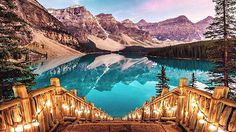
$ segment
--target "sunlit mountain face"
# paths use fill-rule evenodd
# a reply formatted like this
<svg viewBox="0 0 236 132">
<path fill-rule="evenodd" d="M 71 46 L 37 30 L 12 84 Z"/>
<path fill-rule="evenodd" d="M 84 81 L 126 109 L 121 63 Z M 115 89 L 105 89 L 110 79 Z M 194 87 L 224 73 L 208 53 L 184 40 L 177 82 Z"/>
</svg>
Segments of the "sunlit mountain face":
<svg viewBox="0 0 236 132">
<path fill-rule="evenodd" d="M 79 96 L 85 96 L 88 101 L 94 102 L 95 106 L 100 107 L 114 117 L 119 117 L 124 115 L 138 107 L 142 106 L 145 101 L 156 95 L 155 87 L 158 82 L 155 76 L 160 72 L 161 66 L 165 66 L 167 75 L 170 80 L 169 85 L 172 89 L 179 85 L 179 79 L 183 77 L 190 78 L 192 73 L 195 73 L 198 80 L 198 85 L 200 88 L 205 87 L 208 79 L 208 71 L 212 68 L 212 64 L 206 61 L 181 60 L 169 59 L 160 59 L 135 56 L 127 56 L 115 54 L 107 54 L 105 55 L 87 55 L 73 60 L 62 65 L 52 67 L 45 62 L 38 66 L 38 69 L 45 66 L 49 68 L 47 71 L 36 71 L 40 74 L 36 81 L 37 85 L 33 88 L 38 88 L 48 86 L 50 77 L 56 77 L 60 78 L 62 86 L 69 90 L 76 88 Z"/>
</svg>

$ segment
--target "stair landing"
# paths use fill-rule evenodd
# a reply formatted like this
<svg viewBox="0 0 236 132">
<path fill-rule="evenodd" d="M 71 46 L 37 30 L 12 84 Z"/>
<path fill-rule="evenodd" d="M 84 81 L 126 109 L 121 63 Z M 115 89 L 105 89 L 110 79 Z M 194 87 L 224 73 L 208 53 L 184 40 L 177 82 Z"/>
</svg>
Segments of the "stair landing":
<svg viewBox="0 0 236 132">
<path fill-rule="evenodd" d="M 60 125 L 56 131 L 65 132 L 182 132 L 183 130 L 179 127 L 172 123 L 165 123 L 155 122 L 145 123 L 134 122 L 120 121 L 107 121 L 109 122 L 90 123 L 79 124 L 75 123 L 64 125 Z"/>
</svg>

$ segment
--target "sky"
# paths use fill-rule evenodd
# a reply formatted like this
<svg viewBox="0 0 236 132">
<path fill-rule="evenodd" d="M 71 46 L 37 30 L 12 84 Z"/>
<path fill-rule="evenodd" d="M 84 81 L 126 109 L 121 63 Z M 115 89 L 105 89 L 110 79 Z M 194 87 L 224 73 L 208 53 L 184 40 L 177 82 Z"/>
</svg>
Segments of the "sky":
<svg viewBox="0 0 236 132">
<path fill-rule="evenodd" d="M 84 6 L 94 15 L 102 13 L 106 13 L 113 14 L 114 17 L 120 21 L 127 19 L 137 22 L 142 19 L 144 19 L 149 22 L 158 22 L 169 18 L 173 18 L 178 16 L 183 15 L 187 16 L 191 21 L 196 22 L 205 18 L 208 16 L 214 16 L 214 5 L 212 0 L 38 0 L 41 4 L 47 8 L 55 8 L 59 9 L 68 7 L 77 4 Z"/>
</svg>

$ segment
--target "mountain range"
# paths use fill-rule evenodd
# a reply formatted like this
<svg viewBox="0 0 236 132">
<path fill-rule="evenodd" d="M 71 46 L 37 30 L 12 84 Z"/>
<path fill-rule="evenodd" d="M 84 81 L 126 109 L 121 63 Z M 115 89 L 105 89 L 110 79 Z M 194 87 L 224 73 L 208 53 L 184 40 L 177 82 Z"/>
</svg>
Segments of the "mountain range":
<svg viewBox="0 0 236 132">
<path fill-rule="evenodd" d="M 213 18 L 209 17 L 196 23 L 191 22 L 186 16 L 181 16 L 163 21 L 154 23 L 147 22 L 144 20 L 140 20 L 137 24 L 128 19 L 120 22 L 111 14 L 102 13 L 95 16 L 88 10 L 84 6 L 76 5 L 63 9 L 46 9 L 36 0 L 0 0 L 0 7 L 6 11 L 15 13 L 16 15 L 26 23 L 25 30 L 22 30 L 21 34 L 21 38 L 24 39 L 24 45 L 33 51 L 38 53 L 47 54 L 51 57 L 68 56 L 81 54 L 81 52 L 96 52 L 119 51 L 131 46 L 154 47 L 164 46 L 166 41 L 171 42 L 179 43 L 203 40 L 204 38 L 203 34 L 210 23 L 212 22 Z M 10 8 L 9 2 L 15 5 L 14 9 Z M 4 19 L 4 17 L 0 19 Z"/>
</svg>

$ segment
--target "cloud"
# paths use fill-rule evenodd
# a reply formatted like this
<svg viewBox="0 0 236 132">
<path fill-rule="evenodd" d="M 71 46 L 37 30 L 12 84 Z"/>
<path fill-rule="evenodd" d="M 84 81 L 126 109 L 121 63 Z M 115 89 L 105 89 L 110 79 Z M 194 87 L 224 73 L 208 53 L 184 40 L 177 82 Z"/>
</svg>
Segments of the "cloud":
<svg viewBox="0 0 236 132">
<path fill-rule="evenodd" d="M 142 11 L 150 12 L 154 11 L 167 10 L 177 9 L 184 8 L 188 9 L 194 7 L 199 7 L 203 6 L 212 7 L 213 5 L 212 1 L 210 0 L 144 0 L 146 1 L 142 4 L 140 4 L 139 9 Z"/>
</svg>

